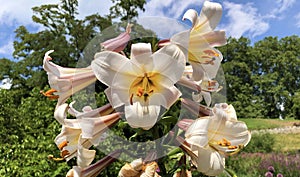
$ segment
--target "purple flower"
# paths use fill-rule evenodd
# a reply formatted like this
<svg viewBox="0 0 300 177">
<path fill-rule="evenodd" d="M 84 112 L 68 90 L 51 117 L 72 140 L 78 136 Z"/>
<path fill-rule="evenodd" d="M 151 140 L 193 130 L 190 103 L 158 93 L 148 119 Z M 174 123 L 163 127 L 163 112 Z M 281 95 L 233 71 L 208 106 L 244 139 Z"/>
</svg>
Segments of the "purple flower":
<svg viewBox="0 0 300 177">
<path fill-rule="evenodd" d="M 274 173 L 275 171 L 274 167 L 273 166 L 269 166 L 268 169 L 269 172 Z"/>
<path fill-rule="evenodd" d="M 283 177 L 283 176 L 280 172 L 279 174 L 278 172 L 277 177 Z"/>
<path fill-rule="evenodd" d="M 269 172 L 266 172 L 265 175 L 265 177 L 273 177 L 273 173 Z"/>
</svg>

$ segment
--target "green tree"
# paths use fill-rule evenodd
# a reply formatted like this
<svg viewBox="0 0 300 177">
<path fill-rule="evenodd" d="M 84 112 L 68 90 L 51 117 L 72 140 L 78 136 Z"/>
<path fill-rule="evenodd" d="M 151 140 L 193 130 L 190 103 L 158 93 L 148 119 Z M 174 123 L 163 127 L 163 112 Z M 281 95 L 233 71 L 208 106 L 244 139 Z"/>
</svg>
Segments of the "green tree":
<svg viewBox="0 0 300 177">
<path fill-rule="evenodd" d="M 137 17 L 139 12 L 138 9 L 145 11 L 144 6 L 146 4 L 146 0 L 111 0 L 114 4 L 110 9 L 110 16 L 113 18 L 121 18 L 121 20 L 128 21 L 132 20 L 132 18 Z"/>
<path fill-rule="evenodd" d="M 15 59 L 17 59 L 20 72 L 17 76 L 11 78 L 13 81 L 13 85 L 20 84 L 30 90 L 36 86 L 40 86 L 42 89 L 47 83 L 47 78 L 45 73 L 42 69 L 42 63 L 45 52 L 49 50 L 55 50 L 52 56 L 53 56 L 54 62 L 62 66 L 75 67 L 77 62 L 83 54 L 84 49 L 88 42 L 95 37 L 98 32 L 106 28 L 112 24 L 110 17 L 103 17 L 97 14 L 94 14 L 86 17 L 82 20 L 77 18 L 78 12 L 77 10 L 78 4 L 77 0 L 61 0 L 61 4 L 43 5 L 39 7 L 34 7 L 33 10 L 34 14 L 32 18 L 34 22 L 43 26 L 45 30 L 35 33 L 30 33 L 24 26 L 20 26 L 16 31 L 16 37 L 17 39 L 14 43 L 15 50 L 13 54 Z M 18 77 L 24 78 L 20 82 Z"/>
</svg>

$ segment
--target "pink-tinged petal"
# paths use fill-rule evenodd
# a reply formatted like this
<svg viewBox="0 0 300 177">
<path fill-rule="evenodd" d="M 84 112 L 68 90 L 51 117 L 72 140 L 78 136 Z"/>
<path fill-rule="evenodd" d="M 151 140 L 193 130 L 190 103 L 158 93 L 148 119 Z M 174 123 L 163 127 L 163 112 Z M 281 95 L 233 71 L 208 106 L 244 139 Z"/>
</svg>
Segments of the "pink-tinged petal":
<svg viewBox="0 0 300 177">
<path fill-rule="evenodd" d="M 88 110 L 86 106 L 83 110 L 83 112 L 80 112 L 75 109 L 74 110 L 73 104 L 76 102 L 74 101 L 69 104 L 69 106 L 68 113 L 77 118 L 90 117 L 95 117 L 104 116 L 112 113 L 114 110 L 110 104 L 107 104 L 100 107 L 96 109 L 91 109 L 90 106 Z"/>
<path fill-rule="evenodd" d="M 178 122 L 177 124 L 179 128 L 185 131 L 187 131 L 189 127 L 194 121 L 193 119 L 183 119 L 179 121 Z"/>
<path fill-rule="evenodd" d="M 81 146 L 79 146 L 77 152 L 77 165 L 83 168 L 89 166 L 94 159 L 96 154 L 96 151 L 94 150 L 90 150 Z"/>
<path fill-rule="evenodd" d="M 51 51 L 46 52 L 45 57 L 44 55 L 43 66 L 44 70 L 49 74 L 51 74 L 59 78 L 63 78 L 66 79 L 74 77 L 75 74 L 80 74 L 79 78 L 80 77 L 82 78 L 84 77 L 88 77 L 85 75 L 90 75 L 91 73 L 91 68 L 87 67 L 88 68 L 72 68 L 62 67 L 52 62 L 49 61 L 53 59 L 48 55 L 50 54 L 55 51 L 53 50 L 49 50 Z"/>
<path fill-rule="evenodd" d="M 161 48 L 167 45 L 170 45 L 171 43 L 170 39 L 162 39 L 164 40 L 160 40 L 158 43 L 158 47 Z"/>
<path fill-rule="evenodd" d="M 95 135 L 101 134 L 111 126 L 118 121 L 120 117 L 120 113 L 114 113 L 112 114 L 96 118 L 84 118 L 81 120 L 82 132 L 82 138 L 89 139 L 93 139 Z"/>
<path fill-rule="evenodd" d="M 212 109 L 203 105 L 197 103 L 197 102 L 187 99 L 181 99 L 182 105 L 184 107 L 187 109 L 196 116 L 199 117 L 207 116 L 212 115 Z"/>
<path fill-rule="evenodd" d="M 159 93 L 155 93 L 150 97 L 149 104 L 152 105 L 161 105 L 167 109 L 169 109 L 178 99 L 181 96 L 181 92 L 174 86 L 169 87 L 171 88 L 163 88 Z"/>
<path fill-rule="evenodd" d="M 209 176 L 216 176 L 222 173 L 224 173 L 223 172 L 225 168 L 225 159 L 223 156 L 213 149 L 209 147 L 207 148 L 199 148 L 198 151 L 198 163 L 197 170 Z"/>
<path fill-rule="evenodd" d="M 213 47 L 217 47 L 225 45 L 227 42 L 226 38 L 225 31 L 211 31 L 213 32 L 204 33 L 202 37 L 207 41 L 209 45 Z"/>
<path fill-rule="evenodd" d="M 125 105 L 125 111 L 126 119 L 129 125 L 133 128 L 143 128 L 144 130 L 148 130 L 154 126 L 156 122 L 160 112 L 160 106 L 154 105 L 142 105 L 141 102 L 135 102 L 131 105 Z"/>
<path fill-rule="evenodd" d="M 207 138 L 208 131 L 208 127 L 210 123 L 211 119 L 210 121 L 209 117 L 202 117 L 204 118 L 199 118 L 195 120 L 193 124 L 191 124 L 185 134 L 185 138 L 188 143 L 192 145 L 192 150 L 193 150 L 199 147 L 204 147 L 208 145 L 208 136 Z"/>
<path fill-rule="evenodd" d="M 132 25 L 130 24 L 128 24 L 126 30 L 126 32 L 122 33 L 118 36 L 114 38 L 108 40 L 102 43 L 101 44 L 101 45 L 104 49 L 109 51 L 120 52 L 124 50 L 128 43 L 130 39 L 130 34 Z"/>
<path fill-rule="evenodd" d="M 178 84 L 188 88 L 195 91 L 200 92 L 202 89 L 197 82 L 191 80 L 185 77 L 183 77 L 175 84 Z"/>
<path fill-rule="evenodd" d="M 192 23 L 192 27 L 194 27 L 197 23 L 198 18 L 198 14 L 197 11 L 196 11 L 193 9 L 188 9 L 183 16 L 182 20 L 188 20 Z"/>
<path fill-rule="evenodd" d="M 51 62 L 50 61 L 52 58 L 48 55 L 54 50 L 50 51 L 49 51 L 45 54 L 43 66 L 44 69 L 47 73 L 50 86 L 56 90 L 56 95 L 60 96 L 59 97 L 58 100 L 57 107 L 65 102 L 70 96 L 79 91 L 85 88 L 96 81 L 96 78 L 91 68 L 90 67 L 84 68 L 68 68 L 62 67 Z"/>
<path fill-rule="evenodd" d="M 214 30 L 220 21 L 220 20 L 222 16 L 222 6 L 218 3 L 211 2 L 209 1 L 205 1 L 197 21 L 193 29 L 202 33 L 208 32 Z"/>
</svg>

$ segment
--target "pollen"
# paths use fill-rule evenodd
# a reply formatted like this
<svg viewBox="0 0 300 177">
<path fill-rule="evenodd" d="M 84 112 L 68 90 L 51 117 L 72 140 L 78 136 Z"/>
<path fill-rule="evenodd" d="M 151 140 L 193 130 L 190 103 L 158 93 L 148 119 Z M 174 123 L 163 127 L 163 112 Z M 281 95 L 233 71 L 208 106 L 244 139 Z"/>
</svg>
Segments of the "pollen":
<svg viewBox="0 0 300 177">
<path fill-rule="evenodd" d="M 237 146 L 228 146 L 228 149 L 237 149 L 239 147 Z"/>
<path fill-rule="evenodd" d="M 68 150 L 63 150 L 63 152 L 62 150 L 60 154 L 62 158 L 66 158 L 64 157 L 70 154 Z"/>
<path fill-rule="evenodd" d="M 59 150 L 62 150 L 66 145 L 67 147 L 68 142 L 69 141 L 64 141 L 58 145 Z"/>
<path fill-rule="evenodd" d="M 141 87 L 138 87 L 137 92 L 137 96 L 141 97 L 142 96 L 144 95 L 144 91 L 145 89 Z"/>
<path fill-rule="evenodd" d="M 217 142 L 218 145 L 226 147 L 231 146 L 231 144 L 227 139 L 223 138 L 221 141 Z"/>
</svg>

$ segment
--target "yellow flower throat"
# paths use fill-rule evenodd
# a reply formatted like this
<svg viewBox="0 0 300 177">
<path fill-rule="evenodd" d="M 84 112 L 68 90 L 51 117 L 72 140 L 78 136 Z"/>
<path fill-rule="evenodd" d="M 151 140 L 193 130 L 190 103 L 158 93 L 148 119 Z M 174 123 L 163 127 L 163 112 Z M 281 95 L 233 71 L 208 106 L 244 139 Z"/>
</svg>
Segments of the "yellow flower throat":
<svg viewBox="0 0 300 177">
<path fill-rule="evenodd" d="M 153 80 L 156 80 L 158 75 L 157 73 L 144 73 L 144 76 L 138 77 L 136 79 L 132 84 L 130 88 L 130 104 L 133 105 L 133 101 L 134 97 L 139 98 L 141 98 L 145 103 L 148 102 L 148 98 L 157 90 L 155 87 Z"/>
</svg>

